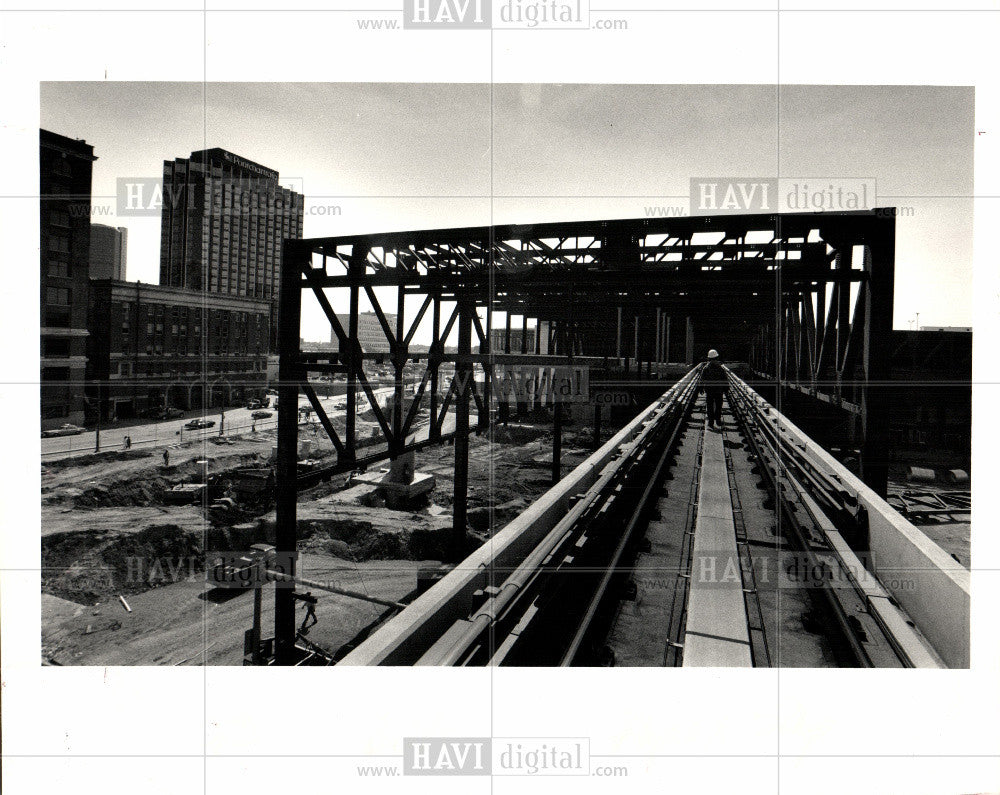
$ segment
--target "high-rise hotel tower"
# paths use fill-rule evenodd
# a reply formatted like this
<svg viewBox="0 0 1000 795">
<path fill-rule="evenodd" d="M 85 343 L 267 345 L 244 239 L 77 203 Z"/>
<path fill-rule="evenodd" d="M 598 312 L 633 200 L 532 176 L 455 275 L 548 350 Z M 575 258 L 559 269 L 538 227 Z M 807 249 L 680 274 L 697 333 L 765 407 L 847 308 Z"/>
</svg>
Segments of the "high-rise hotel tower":
<svg viewBox="0 0 1000 795">
<path fill-rule="evenodd" d="M 303 196 L 279 185 L 278 172 L 219 148 L 192 152 L 191 157 L 164 161 L 160 278 L 161 285 L 268 300 L 272 305 L 269 348 L 274 351 L 276 344 L 280 264 L 283 239 L 301 238 L 303 227 Z"/>
</svg>

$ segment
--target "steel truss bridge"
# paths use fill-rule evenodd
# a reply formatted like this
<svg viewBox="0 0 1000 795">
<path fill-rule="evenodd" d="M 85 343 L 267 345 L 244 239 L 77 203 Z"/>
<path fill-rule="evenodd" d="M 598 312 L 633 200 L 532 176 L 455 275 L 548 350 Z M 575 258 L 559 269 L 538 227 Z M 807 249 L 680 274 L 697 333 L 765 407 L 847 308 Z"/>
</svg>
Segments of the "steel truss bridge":
<svg viewBox="0 0 1000 795">
<path fill-rule="evenodd" d="M 469 434 L 489 428 L 496 370 L 505 366 L 586 365 L 609 381 L 654 376 L 669 362 L 693 364 L 712 346 L 776 385 L 778 405 L 785 390 L 796 390 L 845 411 L 857 436 L 863 482 L 884 497 L 887 468 L 886 420 L 890 397 L 877 386 L 888 377 L 889 337 L 892 325 L 895 213 L 890 209 L 850 213 L 738 215 L 661 219 L 610 220 L 425 230 L 285 241 L 279 307 L 280 394 L 277 479 L 277 549 L 289 575 L 295 576 L 298 397 L 305 394 L 337 451 L 336 463 L 310 477 L 349 471 L 449 440 L 455 447 L 454 547 L 456 559 L 464 554 Z M 294 582 L 276 586 L 275 660 L 286 665 L 296 660 Z M 336 352 L 303 352 L 299 335 L 302 305 L 309 295 L 319 303 L 338 343 Z M 325 411 L 309 379 L 336 372 L 347 379 L 345 425 L 339 432 Z M 378 319 L 389 353 L 364 352 L 357 333 L 363 295 Z M 374 359 L 389 361 L 394 373 L 394 400 L 384 412 L 364 367 Z M 355 417 L 360 402 L 367 402 L 377 424 L 377 439 L 358 439 Z M 429 351 L 413 350 L 414 335 L 429 313 L 431 330 Z M 420 363 L 422 371 L 414 396 L 407 395 L 403 370 L 410 363 Z M 558 478 L 561 408 L 554 407 L 554 471 Z M 449 353 L 445 342 L 457 334 L 457 350 Z M 334 311 L 334 304 L 349 307 L 345 320 Z M 417 416 L 429 409 L 429 422 L 418 427 Z M 395 301 L 380 300 L 375 291 L 394 293 Z M 443 373 L 453 371 L 448 388 L 442 394 Z M 419 310 L 407 317 L 405 308 L 418 302 Z M 503 314 L 503 326 L 493 326 L 496 314 Z M 495 327 L 503 344 L 493 347 Z M 536 329 L 529 349 L 527 329 Z"/>
</svg>

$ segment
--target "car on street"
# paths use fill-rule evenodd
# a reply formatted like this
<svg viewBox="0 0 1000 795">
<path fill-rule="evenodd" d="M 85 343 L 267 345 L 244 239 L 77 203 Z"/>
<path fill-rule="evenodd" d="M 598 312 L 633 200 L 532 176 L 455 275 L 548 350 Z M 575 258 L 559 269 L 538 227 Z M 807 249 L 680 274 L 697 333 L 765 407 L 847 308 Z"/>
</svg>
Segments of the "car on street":
<svg viewBox="0 0 1000 795">
<path fill-rule="evenodd" d="M 183 416 L 183 410 L 173 407 L 167 407 L 159 411 L 156 416 L 160 419 L 171 419 Z"/>
<path fill-rule="evenodd" d="M 188 429 L 195 430 L 212 427 L 215 425 L 215 421 L 202 418 L 197 418 L 185 423 L 184 427 Z"/>
<path fill-rule="evenodd" d="M 251 417 L 254 419 L 261 419 L 268 418 L 273 416 L 273 412 L 265 410 L 258 410 L 252 412 Z"/>
<path fill-rule="evenodd" d="M 251 399 L 247 404 L 246 408 L 249 410 L 257 409 L 261 408 L 261 402 L 256 399 Z"/>
<path fill-rule="evenodd" d="M 84 432 L 84 428 L 70 423 L 66 423 L 55 429 L 43 430 L 40 437 L 45 438 L 78 435 Z"/>
</svg>

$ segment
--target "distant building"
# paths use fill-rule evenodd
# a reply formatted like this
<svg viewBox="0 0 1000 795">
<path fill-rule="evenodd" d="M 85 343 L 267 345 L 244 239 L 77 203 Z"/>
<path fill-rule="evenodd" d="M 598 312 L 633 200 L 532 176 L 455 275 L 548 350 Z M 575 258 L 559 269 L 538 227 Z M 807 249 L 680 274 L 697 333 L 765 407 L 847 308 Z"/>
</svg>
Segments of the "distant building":
<svg viewBox="0 0 1000 795">
<path fill-rule="evenodd" d="M 88 377 L 93 404 L 101 403 L 102 418 L 125 418 L 154 412 L 166 406 L 185 409 L 219 407 L 241 403 L 264 392 L 267 380 L 269 301 L 226 295 L 215 295 L 193 290 L 111 280 L 91 281 L 89 356 Z"/>
<path fill-rule="evenodd" d="M 378 317 L 374 312 L 359 312 L 358 317 L 358 338 L 364 353 L 384 353 L 390 351 L 389 343 Z M 338 314 L 337 316 L 345 332 L 349 332 L 349 314 Z M 396 329 L 396 315 L 386 313 L 385 317 L 391 330 L 395 333 Z M 331 331 L 331 342 L 335 350 L 339 343 L 335 332 Z"/>
<path fill-rule="evenodd" d="M 79 424 L 84 422 L 88 288 L 89 284 L 90 226 L 93 147 L 82 140 L 77 140 L 40 129 L 40 341 L 41 421 L 43 430 L 69 422 Z"/>
<path fill-rule="evenodd" d="M 921 326 L 919 330 L 921 331 L 942 332 L 947 332 L 972 333 L 972 327 L 958 326 Z"/>
<path fill-rule="evenodd" d="M 522 328 L 513 326 L 510 331 L 510 353 L 521 353 L 523 349 L 527 353 L 534 354 L 535 336 L 535 329 L 530 327 L 524 332 L 525 344 L 522 348 Z M 506 336 L 506 328 L 491 328 L 491 351 L 496 354 L 505 352 Z"/>
<path fill-rule="evenodd" d="M 894 456 L 902 460 L 920 462 L 924 465 L 968 468 L 971 461 L 972 370 L 972 332 L 966 327 L 922 328 L 918 331 L 895 330 L 892 334 L 891 373 L 893 409 L 889 418 L 889 432 Z"/>
<path fill-rule="evenodd" d="M 304 352 L 335 352 L 339 349 L 336 343 L 328 342 L 322 342 L 306 341 L 300 338 L 300 350 Z"/>
<path fill-rule="evenodd" d="M 127 228 L 121 226 L 117 228 L 99 224 L 91 224 L 90 245 L 90 262 L 89 275 L 91 279 L 104 279 L 125 280 L 127 250 Z"/>
<path fill-rule="evenodd" d="M 160 275 L 160 284 L 269 301 L 271 305 L 269 325 L 269 348 L 275 352 L 277 343 L 277 308 L 282 247 L 284 239 L 301 239 L 303 227 L 303 196 L 280 186 L 278 172 L 219 148 L 192 152 L 190 157 L 164 161 Z"/>
</svg>

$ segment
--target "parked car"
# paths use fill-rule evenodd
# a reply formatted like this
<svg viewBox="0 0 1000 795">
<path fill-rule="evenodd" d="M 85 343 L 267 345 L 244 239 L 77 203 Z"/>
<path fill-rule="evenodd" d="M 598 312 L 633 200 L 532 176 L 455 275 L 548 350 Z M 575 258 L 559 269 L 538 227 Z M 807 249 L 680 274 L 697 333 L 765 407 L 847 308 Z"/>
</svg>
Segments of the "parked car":
<svg viewBox="0 0 1000 795">
<path fill-rule="evenodd" d="M 254 419 L 261 419 L 268 418 L 273 416 L 273 412 L 265 410 L 258 410 L 252 412 L 251 417 Z"/>
<path fill-rule="evenodd" d="M 261 408 L 261 402 L 256 399 L 251 399 L 247 404 L 247 409 L 252 410 Z"/>
<path fill-rule="evenodd" d="M 166 407 L 158 412 L 156 416 L 160 419 L 170 419 L 180 417 L 184 414 L 183 410 L 173 407 Z"/>
<path fill-rule="evenodd" d="M 212 427 L 215 425 L 215 421 L 202 418 L 196 418 L 184 424 L 185 428 L 194 430 Z"/>
<path fill-rule="evenodd" d="M 41 438 L 57 437 L 75 435 L 79 435 L 86 430 L 82 427 L 71 424 L 67 423 L 55 429 L 45 430 L 41 432 Z"/>
</svg>

